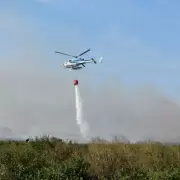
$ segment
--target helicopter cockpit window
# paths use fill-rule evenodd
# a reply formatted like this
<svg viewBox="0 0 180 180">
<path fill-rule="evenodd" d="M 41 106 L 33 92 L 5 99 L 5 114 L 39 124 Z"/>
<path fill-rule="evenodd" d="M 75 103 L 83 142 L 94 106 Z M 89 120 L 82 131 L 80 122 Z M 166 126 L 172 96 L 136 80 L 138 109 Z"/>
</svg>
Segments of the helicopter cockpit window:
<svg viewBox="0 0 180 180">
<path fill-rule="evenodd" d="M 68 60 L 68 62 L 72 62 L 72 60 Z"/>
</svg>

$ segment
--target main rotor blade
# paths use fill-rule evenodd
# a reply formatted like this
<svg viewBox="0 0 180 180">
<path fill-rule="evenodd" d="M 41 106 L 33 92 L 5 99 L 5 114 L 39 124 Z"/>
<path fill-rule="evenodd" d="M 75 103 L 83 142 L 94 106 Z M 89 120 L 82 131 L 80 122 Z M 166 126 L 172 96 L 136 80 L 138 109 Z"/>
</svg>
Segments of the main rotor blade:
<svg viewBox="0 0 180 180">
<path fill-rule="evenodd" d="M 91 50 L 89 49 L 84 52 L 78 55 L 77 57 L 81 56 Z"/>
<path fill-rule="evenodd" d="M 77 58 L 77 56 L 71 55 L 57 51 L 54 52 L 57 53 L 64 55 L 69 56 L 76 58 Z"/>
</svg>

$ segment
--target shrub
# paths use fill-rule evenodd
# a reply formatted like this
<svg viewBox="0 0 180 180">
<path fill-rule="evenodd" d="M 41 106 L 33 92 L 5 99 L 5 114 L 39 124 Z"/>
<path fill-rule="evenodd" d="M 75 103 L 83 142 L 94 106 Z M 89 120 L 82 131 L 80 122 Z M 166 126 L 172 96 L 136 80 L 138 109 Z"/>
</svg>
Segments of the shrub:
<svg viewBox="0 0 180 180">
<path fill-rule="evenodd" d="M 144 180 L 148 179 L 157 180 L 164 180 L 168 179 L 173 180 L 180 179 L 180 146 L 176 145 L 165 145 L 158 143 L 150 143 L 152 142 L 133 144 L 127 144 L 115 141 L 111 142 L 100 140 L 92 142 L 88 144 L 81 144 L 70 142 L 64 142 L 62 139 L 43 137 L 26 143 L 22 142 L 0 141 L 0 179 L 5 180 L 26 180 L 24 179 L 33 180 L 51 180 L 55 179 L 70 180 L 88 179 L 95 180 L 106 180 L 110 179 L 114 180 L 118 179 L 129 180 L 134 179 L 132 180 L 140 179 Z"/>
</svg>

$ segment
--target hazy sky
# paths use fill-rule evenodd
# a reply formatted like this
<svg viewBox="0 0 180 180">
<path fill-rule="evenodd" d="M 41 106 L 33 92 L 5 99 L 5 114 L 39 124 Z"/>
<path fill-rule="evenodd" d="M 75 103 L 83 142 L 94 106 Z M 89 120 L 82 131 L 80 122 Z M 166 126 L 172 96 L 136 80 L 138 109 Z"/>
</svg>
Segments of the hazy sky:
<svg viewBox="0 0 180 180">
<path fill-rule="evenodd" d="M 117 134 L 122 134 L 131 139 L 139 139 L 151 137 L 158 138 L 168 137 L 172 138 L 180 136 L 179 129 L 180 109 L 175 103 L 179 104 L 180 88 L 178 78 L 180 74 L 179 51 L 180 33 L 180 2 L 176 0 L 154 0 L 150 1 L 130 0 L 116 0 L 112 1 L 102 0 L 95 1 L 71 0 L 5 0 L 0 2 L 0 58 L 0 95 L 1 99 L 0 104 L 0 122 L 2 127 L 7 127 L 17 134 L 40 134 L 49 132 L 54 135 L 65 136 L 80 133 L 75 121 L 74 98 L 74 92 L 71 81 L 76 77 L 80 81 L 82 97 L 84 101 L 84 114 L 91 127 L 91 135 L 100 135 L 107 138 Z M 87 56 L 99 57 L 103 54 L 104 62 L 97 65 L 91 64 L 81 71 L 71 72 L 64 70 L 61 65 L 67 58 L 53 53 L 57 50 L 76 55 L 87 49 L 91 47 L 91 52 Z"/>
</svg>

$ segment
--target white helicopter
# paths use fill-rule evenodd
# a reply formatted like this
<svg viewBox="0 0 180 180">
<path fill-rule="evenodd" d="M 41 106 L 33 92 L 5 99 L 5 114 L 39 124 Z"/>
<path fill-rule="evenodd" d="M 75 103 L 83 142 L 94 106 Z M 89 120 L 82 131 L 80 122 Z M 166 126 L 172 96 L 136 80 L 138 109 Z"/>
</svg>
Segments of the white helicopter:
<svg viewBox="0 0 180 180">
<path fill-rule="evenodd" d="M 84 65 L 87 63 L 92 63 L 92 62 L 96 64 L 97 62 L 94 58 L 88 59 L 86 59 L 79 57 L 90 51 L 90 49 L 87 50 L 77 56 L 72 55 L 60 52 L 59 51 L 55 51 L 55 53 L 58 53 L 64 55 L 73 57 L 73 59 L 71 59 L 63 63 L 63 66 L 66 68 L 70 68 L 70 70 L 78 70 L 86 66 Z M 103 60 L 102 55 L 99 59 L 99 62 L 102 63 L 102 58 Z"/>
</svg>

